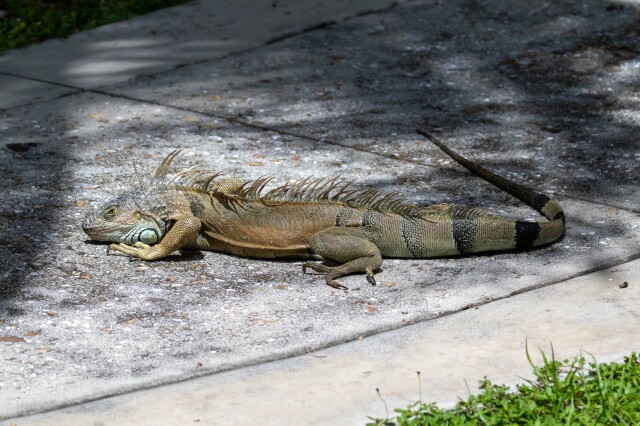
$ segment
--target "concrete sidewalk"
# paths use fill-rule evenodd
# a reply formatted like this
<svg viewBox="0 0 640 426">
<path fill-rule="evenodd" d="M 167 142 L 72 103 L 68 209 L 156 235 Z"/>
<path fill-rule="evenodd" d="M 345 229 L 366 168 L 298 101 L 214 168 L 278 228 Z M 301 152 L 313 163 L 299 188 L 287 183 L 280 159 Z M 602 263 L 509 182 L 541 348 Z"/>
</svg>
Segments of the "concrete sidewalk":
<svg viewBox="0 0 640 426">
<path fill-rule="evenodd" d="M 71 425 L 112 424 L 144 425 L 201 423 L 209 425 L 244 425 L 255 424 L 364 425 L 367 416 L 385 417 L 384 405 L 377 396 L 374 388 L 379 388 L 390 408 L 403 407 L 419 399 L 417 371 L 421 371 L 422 398 L 426 401 L 437 401 L 445 408 L 468 394 L 467 387 L 475 393 L 480 380 L 487 376 L 495 383 L 514 384 L 533 377 L 526 357 L 525 339 L 535 362 L 541 362 L 538 347 L 550 356 L 552 343 L 556 359 L 572 358 L 579 354 L 589 358 L 594 355 L 600 362 L 619 361 L 632 350 L 636 350 L 638 314 L 640 261 L 634 261 L 611 270 L 602 271 L 451 315 L 300 356 L 119 396 L 16 420 L 17 426 L 57 424 Z M 626 281 L 636 285 L 621 290 L 618 285 Z"/>
<path fill-rule="evenodd" d="M 364 424 L 368 415 L 382 417 L 385 409 L 373 390 L 379 386 L 390 407 L 404 406 L 418 399 L 417 369 L 422 372 L 423 399 L 451 404 L 486 374 L 495 382 L 515 383 L 530 373 L 523 345 L 528 338 L 531 350 L 553 344 L 558 358 L 578 356 L 582 349 L 607 362 L 639 349 L 635 338 L 640 321 L 640 172 L 637 136 L 640 60 L 636 34 L 637 16 L 633 7 L 598 1 L 542 1 L 530 6 L 511 2 L 355 1 L 227 2 L 199 1 L 0 56 L 0 189 L 3 201 L 0 211 L 0 416 L 1 424 L 256 424 Z M 519 218 L 542 220 L 534 211 L 465 172 L 413 131 L 419 126 L 431 129 L 462 154 L 505 176 L 556 196 L 568 213 L 567 235 L 560 243 L 538 250 L 450 259 L 386 260 L 373 288 L 360 275 L 340 279 L 350 291 L 331 290 L 319 277 L 301 274 L 300 262 L 268 262 L 208 252 L 182 253 L 162 262 L 140 263 L 104 254 L 105 246 L 88 243 L 79 226 L 87 210 L 137 181 L 132 162 L 146 174 L 173 148 L 183 147 L 176 169 L 197 164 L 249 179 L 272 174 L 279 183 L 306 176 L 341 176 L 384 191 L 397 191 L 417 204 L 449 203 L 474 205 Z"/>
</svg>

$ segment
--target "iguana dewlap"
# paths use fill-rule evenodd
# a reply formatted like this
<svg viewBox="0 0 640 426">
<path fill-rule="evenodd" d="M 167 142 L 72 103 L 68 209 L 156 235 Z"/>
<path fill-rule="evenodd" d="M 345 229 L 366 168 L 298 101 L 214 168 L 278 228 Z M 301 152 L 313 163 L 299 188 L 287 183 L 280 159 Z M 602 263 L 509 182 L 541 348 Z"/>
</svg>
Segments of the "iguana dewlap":
<svg viewBox="0 0 640 426">
<path fill-rule="evenodd" d="M 460 164 L 484 179 L 518 198 L 544 215 L 549 222 L 534 222 L 514 220 L 478 209 L 445 204 L 423 207 L 408 204 L 395 193 L 383 194 L 374 189 L 356 190 L 350 188 L 350 182 L 340 178 L 320 179 L 305 178 L 265 192 L 269 177 L 246 182 L 236 179 L 219 179 L 217 173 L 193 168 L 174 175 L 168 175 L 169 166 L 180 150 L 175 150 L 166 157 L 151 177 L 146 179 L 136 188 L 107 203 L 97 211 L 88 214 L 83 224 L 83 230 L 93 240 L 114 242 L 108 248 L 148 261 L 161 259 L 182 248 L 211 250 L 255 258 L 297 258 L 329 261 L 339 266 L 308 262 L 302 266 L 326 274 L 326 284 L 336 288 L 346 288 L 336 282 L 334 278 L 352 273 L 365 273 L 369 282 L 375 284 L 374 271 L 381 266 L 383 257 L 406 258 L 423 258 L 458 255 L 489 251 L 526 249 L 551 243 L 563 236 L 565 219 L 561 205 L 545 196 L 494 174 L 457 154 L 426 132 L 418 130 Z"/>
</svg>

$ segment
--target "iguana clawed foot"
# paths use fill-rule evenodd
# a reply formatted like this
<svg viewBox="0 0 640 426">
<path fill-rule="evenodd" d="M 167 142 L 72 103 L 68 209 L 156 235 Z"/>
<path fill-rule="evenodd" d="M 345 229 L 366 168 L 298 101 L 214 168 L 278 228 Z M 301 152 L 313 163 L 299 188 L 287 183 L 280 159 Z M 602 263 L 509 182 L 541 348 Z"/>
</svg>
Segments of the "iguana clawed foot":
<svg viewBox="0 0 640 426">
<path fill-rule="evenodd" d="M 334 288 L 345 290 L 348 290 L 348 288 L 336 282 L 334 278 L 345 275 L 344 265 L 333 267 L 325 265 L 321 263 L 309 262 L 305 262 L 303 265 L 303 273 L 307 273 L 307 267 L 321 274 L 327 274 L 326 279 L 326 284 Z M 366 268 L 365 270 L 367 281 L 372 285 L 377 285 L 374 276 L 374 271 L 370 268 Z"/>
<path fill-rule="evenodd" d="M 150 246 L 141 242 L 137 242 L 132 246 L 122 243 L 108 245 L 107 254 L 111 251 L 116 251 L 131 256 L 132 258 L 146 260 L 154 260 L 164 256 L 162 256 L 157 248 L 159 246 Z"/>
<path fill-rule="evenodd" d="M 365 270 L 366 274 L 366 278 L 369 283 L 374 286 L 378 285 L 377 284 L 375 279 L 373 270 L 370 268 L 366 268 Z"/>
<path fill-rule="evenodd" d="M 348 288 L 336 282 L 334 279 L 338 275 L 335 270 L 339 267 L 331 267 L 320 263 L 310 262 L 305 262 L 303 265 L 303 273 L 307 273 L 307 268 L 313 269 L 315 271 L 322 274 L 327 274 L 326 278 L 326 284 L 334 288 L 344 290 L 348 290 Z"/>
</svg>

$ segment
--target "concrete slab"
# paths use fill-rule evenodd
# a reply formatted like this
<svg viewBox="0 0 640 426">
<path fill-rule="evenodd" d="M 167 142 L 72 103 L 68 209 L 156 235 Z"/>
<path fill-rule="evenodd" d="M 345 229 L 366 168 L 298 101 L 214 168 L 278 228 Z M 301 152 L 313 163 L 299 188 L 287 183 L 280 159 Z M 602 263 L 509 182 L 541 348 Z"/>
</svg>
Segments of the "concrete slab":
<svg viewBox="0 0 640 426">
<path fill-rule="evenodd" d="M 620 264 L 640 255 L 637 242 L 640 237 L 640 217 L 635 213 L 568 198 L 562 200 L 570 222 L 566 239 L 543 250 L 456 259 L 414 260 L 386 260 L 378 277 L 380 285 L 372 288 L 360 275 L 340 280 L 351 289 L 347 293 L 326 287 L 321 278 L 301 273 L 300 262 L 267 262 L 219 254 L 191 252 L 156 263 L 134 263 L 121 256 L 106 256 L 104 245 L 88 244 L 79 226 L 89 206 L 114 195 L 135 182 L 134 160 L 140 171 L 152 170 L 173 147 L 185 149 L 177 165 L 205 164 L 231 175 L 252 177 L 274 174 L 279 183 L 311 174 L 319 176 L 338 174 L 384 190 L 399 190 L 423 204 L 445 201 L 476 205 L 524 217 L 534 217 L 531 211 L 476 179 L 375 154 L 261 130 L 173 108 L 87 93 L 4 111 L 2 139 L 10 144 L 0 151 L 0 182 L 4 203 L 0 211 L 1 329 L 0 357 L 6 362 L 0 378 L 0 417 L 10 417 L 301 354 L 461 310 L 560 281 L 599 268 Z"/>
<path fill-rule="evenodd" d="M 494 169 L 546 191 L 640 212 L 640 154 L 635 140 L 640 119 L 634 107 L 638 101 L 636 83 L 640 60 L 637 56 L 636 9 L 619 5 L 611 8 L 600 0 L 528 2 L 499 1 L 472 3 L 461 1 L 411 1 L 382 13 L 363 16 L 326 29 L 315 31 L 245 54 L 182 69 L 150 81 L 141 79 L 132 84 L 107 89 L 114 93 L 222 116 L 243 122 L 426 164 L 449 167 L 440 153 L 413 132 L 418 125 L 440 134 L 455 146 Z"/>
<path fill-rule="evenodd" d="M 317 423 L 363 421 L 366 414 L 383 415 L 372 388 L 378 386 L 401 406 L 416 397 L 412 371 L 430 366 L 449 374 L 457 363 L 463 370 L 454 383 L 488 374 L 503 382 L 528 372 L 522 347 L 523 335 L 532 336 L 533 345 L 575 343 L 562 353 L 572 357 L 581 346 L 604 357 L 628 353 L 633 338 L 615 329 L 637 323 L 637 263 L 624 264 L 640 256 L 637 149 L 634 144 L 634 15 L 622 6 L 608 7 L 596 2 L 486 3 L 418 1 L 262 46 L 290 30 L 299 32 L 329 16 L 354 17 L 365 2 L 308 8 L 309 3 L 264 2 L 250 10 L 230 3 L 212 16 L 205 1 L 69 39 L 9 53 L 25 59 L 23 64 L 0 57 L 0 67 L 32 65 L 35 70 L 49 69 L 51 80 L 88 88 L 151 72 L 131 83 L 0 111 L 0 191 L 3 201 L 0 211 L 0 419 L 125 394 L 84 408 L 95 422 L 141 421 L 146 401 L 168 420 L 163 404 L 178 400 L 192 411 L 175 411 L 176 421 L 273 418 L 268 392 L 286 402 L 298 394 L 290 422 L 306 423 L 319 405 L 328 413 Z M 536 213 L 477 179 L 452 170 L 452 162 L 412 132 L 417 124 L 439 131 L 464 154 L 529 185 L 559 194 L 569 219 L 566 239 L 542 250 L 454 259 L 386 261 L 374 288 L 360 276 L 343 278 L 347 293 L 327 288 L 320 277 L 302 275 L 299 262 L 265 262 L 212 253 L 187 252 L 162 262 L 146 264 L 106 255 L 104 246 L 87 243 L 78 225 L 88 208 L 136 182 L 132 162 L 146 173 L 176 146 L 184 149 L 176 165 L 206 164 L 225 173 L 250 178 L 273 174 L 279 183 L 309 175 L 341 175 L 386 191 L 399 191 L 420 205 L 441 202 L 475 205 L 523 218 L 536 218 Z M 510 297 L 606 267 L 611 268 L 605 285 L 580 280 L 555 293 L 555 287 L 536 291 L 541 300 Z M 123 402 L 134 391 L 202 376 L 212 376 L 165 388 L 134 406 Z M 462 389 L 439 377 L 428 383 L 444 392 L 430 398 L 448 402 Z M 201 14 L 205 23 L 220 22 L 232 49 L 197 25 Z M 344 349 L 327 349 L 328 358 L 307 358 L 250 366 L 320 350 L 348 341 Z M 359 380 L 371 395 L 361 413 L 354 410 L 365 391 L 340 394 Z M 237 412 L 214 418 L 218 401 Z M 179 25 L 192 25 L 194 37 L 177 37 Z M 220 61 L 170 70 L 177 65 L 202 59 Z M 285 11 L 310 13 L 290 24 Z M 43 415 L 23 422 L 65 422 Z M 125 46 L 114 40 L 120 28 L 128 37 Z M 73 415 L 86 420 L 81 408 L 55 415 Z M 361 339 L 394 328 L 395 334 Z M 623 279 L 632 285 L 623 290 L 614 285 Z M 434 319 L 407 330 L 404 326 Z M 261 48 L 221 58 L 257 46 Z M 245 410 L 249 400 L 257 410 Z"/>
<path fill-rule="evenodd" d="M 526 341 L 535 361 L 540 362 L 538 347 L 550 356 L 552 344 L 557 360 L 582 355 L 589 359 L 594 355 L 599 362 L 619 361 L 629 353 L 629 343 L 637 340 L 637 330 L 640 325 L 637 308 L 640 303 L 640 260 L 542 289 L 505 299 L 449 316 L 293 358 L 119 396 L 29 417 L 13 419 L 18 426 L 57 425 L 152 425 L 161 424 L 254 425 L 257 419 L 268 425 L 363 425 L 367 416 L 385 417 L 385 408 L 374 392 L 379 387 L 390 408 L 403 407 L 418 400 L 420 395 L 416 370 L 421 372 L 422 399 L 448 406 L 467 396 L 467 384 L 470 391 L 476 393 L 478 382 L 486 376 L 496 383 L 516 384 L 533 377 L 524 352 Z M 628 288 L 618 288 L 624 282 L 628 282 Z"/>
<path fill-rule="evenodd" d="M 59 85 L 4 74 L 0 73 L 0 87 L 2 87 L 0 94 L 0 109 L 10 108 L 32 102 L 36 102 L 53 98 L 78 91 L 77 89 L 67 87 Z"/>
<path fill-rule="evenodd" d="M 336 0 L 311 0 L 302 2 L 290 0 L 199 0 L 139 17 L 70 36 L 66 39 L 58 39 L 7 52 L 0 57 L 0 72 L 74 86 L 80 88 L 91 88 L 122 81 L 144 74 L 153 74 L 197 61 L 210 60 L 244 50 L 321 25 L 371 11 L 386 8 L 395 2 L 388 0 L 354 0 L 347 2 Z"/>
</svg>

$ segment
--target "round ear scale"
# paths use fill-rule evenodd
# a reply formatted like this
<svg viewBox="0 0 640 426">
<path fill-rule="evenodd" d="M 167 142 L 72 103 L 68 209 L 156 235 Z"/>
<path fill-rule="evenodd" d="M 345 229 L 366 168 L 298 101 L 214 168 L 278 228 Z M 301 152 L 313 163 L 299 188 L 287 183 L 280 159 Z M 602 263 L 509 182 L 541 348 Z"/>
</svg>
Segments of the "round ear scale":
<svg viewBox="0 0 640 426">
<path fill-rule="evenodd" d="M 145 244 L 152 244 L 157 242 L 158 240 L 158 236 L 157 232 L 153 229 L 146 229 L 141 232 L 140 237 L 140 241 Z"/>
<path fill-rule="evenodd" d="M 142 214 L 140 212 L 136 211 L 134 214 L 134 218 L 137 220 L 140 220 L 142 218 Z"/>
</svg>

